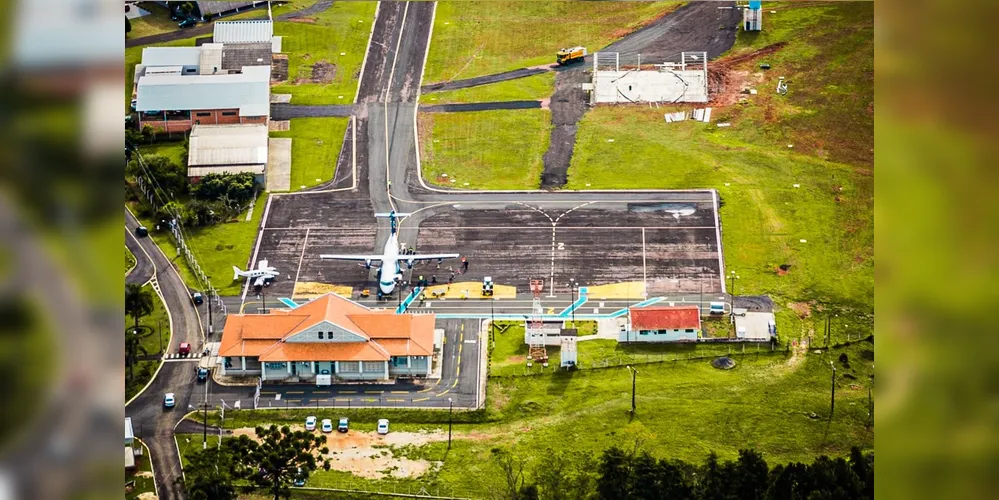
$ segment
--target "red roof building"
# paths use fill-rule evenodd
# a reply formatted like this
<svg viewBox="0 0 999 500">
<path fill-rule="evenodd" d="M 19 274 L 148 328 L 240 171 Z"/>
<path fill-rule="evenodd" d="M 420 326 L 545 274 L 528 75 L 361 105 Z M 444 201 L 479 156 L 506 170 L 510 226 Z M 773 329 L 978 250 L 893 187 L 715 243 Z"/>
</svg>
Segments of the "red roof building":
<svg viewBox="0 0 999 500">
<path fill-rule="evenodd" d="M 695 305 L 682 305 L 680 306 L 663 306 L 635 307 L 629 308 L 629 319 L 626 331 L 622 333 L 620 340 L 630 342 L 696 341 L 701 331 L 700 308 Z"/>
</svg>

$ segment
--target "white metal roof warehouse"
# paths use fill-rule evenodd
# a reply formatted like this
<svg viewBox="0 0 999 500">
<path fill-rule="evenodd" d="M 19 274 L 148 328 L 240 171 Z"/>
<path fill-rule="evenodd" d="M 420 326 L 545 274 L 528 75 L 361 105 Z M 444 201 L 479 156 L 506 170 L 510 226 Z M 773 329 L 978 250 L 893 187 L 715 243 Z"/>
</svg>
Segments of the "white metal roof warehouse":
<svg viewBox="0 0 999 500">
<path fill-rule="evenodd" d="M 214 23 L 213 40 L 214 43 L 258 43 L 265 42 L 270 43 L 273 35 L 273 25 L 271 21 L 267 20 L 245 20 L 241 21 L 219 21 Z"/>
<path fill-rule="evenodd" d="M 201 177 L 210 173 L 231 173 L 250 172 L 260 176 L 264 173 L 268 158 L 268 135 L 267 124 L 228 124 L 226 125 L 195 125 L 192 129 L 189 141 L 188 170 L 188 177 Z"/>
</svg>

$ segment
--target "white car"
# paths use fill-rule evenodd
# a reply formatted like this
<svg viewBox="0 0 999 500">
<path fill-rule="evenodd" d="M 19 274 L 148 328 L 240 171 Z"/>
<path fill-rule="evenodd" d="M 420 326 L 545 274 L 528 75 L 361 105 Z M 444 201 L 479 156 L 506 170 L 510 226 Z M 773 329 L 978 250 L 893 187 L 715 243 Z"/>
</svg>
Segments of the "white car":
<svg viewBox="0 0 999 500">
<path fill-rule="evenodd" d="M 321 423 L 321 428 L 322 432 L 327 433 L 329 433 L 333 431 L 333 427 L 332 420 L 330 419 L 323 419 Z"/>
<path fill-rule="evenodd" d="M 316 429 L 317 421 L 317 417 L 313 416 L 309 416 L 306 418 L 305 425 L 305 429 L 308 431 L 313 431 Z"/>
<path fill-rule="evenodd" d="M 170 408 L 174 407 L 176 402 L 175 399 L 175 394 L 171 392 L 172 393 L 166 393 L 164 397 L 164 403 L 163 403 L 165 408 Z"/>
<path fill-rule="evenodd" d="M 377 425 L 377 433 L 383 435 L 389 432 L 389 419 L 379 419 Z"/>
</svg>

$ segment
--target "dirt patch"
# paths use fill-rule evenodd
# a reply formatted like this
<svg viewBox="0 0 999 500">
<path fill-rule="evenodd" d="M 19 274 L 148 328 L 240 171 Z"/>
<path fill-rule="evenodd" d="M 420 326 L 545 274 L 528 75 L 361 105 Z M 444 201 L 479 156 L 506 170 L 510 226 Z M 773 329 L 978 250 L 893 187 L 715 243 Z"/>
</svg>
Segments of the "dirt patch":
<svg viewBox="0 0 999 500">
<path fill-rule="evenodd" d="M 507 363 L 513 364 L 518 363 L 522 363 L 526 361 L 526 356 L 511 356 L 506 359 Z"/>
<path fill-rule="evenodd" d="M 798 302 L 788 303 L 788 307 L 798 315 L 802 319 L 809 317 L 811 314 L 811 307 L 808 303 Z"/>
<path fill-rule="evenodd" d="M 308 17 L 296 17 L 288 19 L 288 21 L 292 22 L 308 24 L 314 24 L 318 21 L 314 18 Z"/>
<path fill-rule="evenodd" d="M 268 131 L 286 131 L 290 130 L 290 120 L 273 120 L 268 123 Z"/>
<path fill-rule="evenodd" d="M 745 95 L 749 88 L 755 88 L 763 79 L 763 74 L 758 72 L 751 75 L 750 71 L 736 68 L 743 64 L 774 53 L 787 45 L 787 42 L 780 42 L 754 51 L 729 57 L 725 57 L 710 63 L 708 69 L 708 87 L 711 105 L 721 107 L 731 105 L 745 99 Z"/>
<path fill-rule="evenodd" d="M 143 492 L 136 497 L 140 500 L 154 500 L 158 499 L 158 498 L 154 492 Z"/>
<path fill-rule="evenodd" d="M 335 80 L 337 69 L 335 65 L 324 60 L 321 60 L 312 65 L 312 70 L 309 78 L 305 80 L 299 79 L 298 83 L 330 83 Z"/>
<path fill-rule="evenodd" d="M 149 471 L 139 471 L 135 473 L 136 478 L 137 477 L 144 477 L 142 478 L 149 477 L 153 477 L 153 473 Z"/>
<path fill-rule="evenodd" d="M 325 455 L 318 452 L 314 453 L 318 459 L 329 459 L 334 469 L 349 472 L 357 476 L 370 479 L 401 478 L 413 478 L 418 477 L 441 465 L 441 461 L 415 460 L 404 457 L 396 457 L 391 449 L 408 446 L 422 446 L 433 442 L 447 440 L 447 434 L 442 430 L 430 432 L 391 432 L 386 435 L 380 435 L 374 432 L 351 431 L 347 434 L 333 433 L 326 434 L 329 454 Z M 259 442 L 253 428 L 238 428 L 233 431 L 233 437 L 244 435 Z M 292 431 L 304 430 L 304 425 L 297 424 L 289 426 Z"/>
</svg>

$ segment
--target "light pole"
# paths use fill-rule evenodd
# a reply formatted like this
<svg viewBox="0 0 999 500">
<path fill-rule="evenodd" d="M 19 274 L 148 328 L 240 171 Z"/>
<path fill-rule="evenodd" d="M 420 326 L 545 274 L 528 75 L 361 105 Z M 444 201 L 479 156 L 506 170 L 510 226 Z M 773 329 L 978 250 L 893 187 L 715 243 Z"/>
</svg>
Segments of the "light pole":
<svg viewBox="0 0 999 500">
<path fill-rule="evenodd" d="M 634 415 L 636 411 L 636 376 L 638 372 L 637 370 L 629 365 L 626 366 L 632 373 L 632 391 L 631 410 L 631 414 Z"/>
<path fill-rule="evenodd" d="M 203 431 L 203 449 L 207 449 L 207 413 L 208 405 L 207 401 L 201 404 L 204 410 Z M 196 406 L 188 404 L 189 409 L 197 410 Z"/>
<path fill-rule="evenodd" d="M 448 400 L 449 404 L 449 418 L 448 441 L 448 450 L 452 449 L 451 448 L 452 438 L 452 424 L 453 404 L 453 400 L 449 396 Z"/>
<path fill-rule="evenodd" d="M 575 311 L 575 299 L 576 301 L 575 295 L 577 284 L 574 278 L 570 278 L 569 286 L 571 290 L 572 301 L 570 305 L 572 318 L 573 327 L 576 328 L 576 324 L 574 315 Z"/>
<path fill-rule="evenodd" d="M 731 299 L 730 300 L 730 314 L 734 319 L 734 311 L 735 289 L 734 284 L 736 280 L 740 278 L 733 269 L 730 274 L 729 278 L 730 280 L 730 291 L 729 289 Z"/>
<path fill-rule="evenodd" d="M 209 286 L 208 294 L 207 307 L 208 311 L 209 327 L 209 338 L 214 334 L 213 325 L 212 305 L 213 301 L 213 287 Z"/>
</svg>

